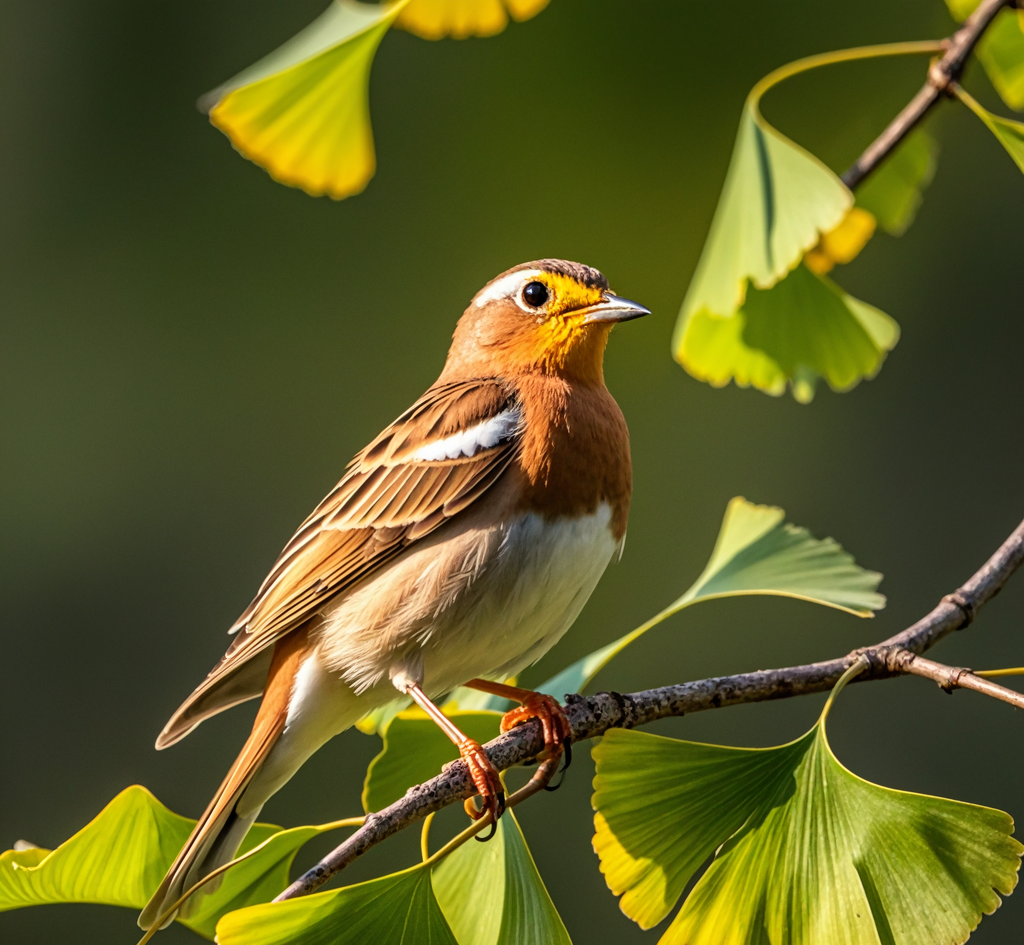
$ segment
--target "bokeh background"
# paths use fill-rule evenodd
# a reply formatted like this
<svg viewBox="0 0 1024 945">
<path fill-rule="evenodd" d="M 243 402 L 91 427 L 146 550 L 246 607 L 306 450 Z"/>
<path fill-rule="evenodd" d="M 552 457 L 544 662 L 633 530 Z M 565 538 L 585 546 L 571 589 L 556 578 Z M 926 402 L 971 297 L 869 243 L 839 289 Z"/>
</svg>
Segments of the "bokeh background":
<svg viewBox="0 0 1024 945">
<path fill-rule="evenodd" d="M 1021 259 L 1024 178 L 977 119 L 950 103 L 929 124 L 942 143 L 939 171 L 914 227 L 899 241 L 879 235 L 837 281 L 898 319 L 904 335 L 877 378 L 842 396 L 823 389 L 810 407 L 732 387 L 716 391 L 690 378 L 668 357 L 670 330 L 712 217 L 746 90 L 769 69 L 805 54 L 858 44 L 948 35 L 953 26 L 940 0 L 736 0 L 728 4 L 554 0 L 545 13 L 490 40 L 430 43 L 397 31 L 386 36 L 373 70 L 371 100 L 380 169 L 364 195 L 337 204 L 282 187 L 240 157 L 192 106 L 195 98 L 278 45 L 321 11 L 323 0 L 87 0 L 4 0 L 0 5 L 0 199 L 2 490 L 0 848 L 21 837 L 52 847 L 86 823 L 123 786 L 142 782 L 175 811 L 198 816 L 248 730 L 253 705 L 219 716 L 167 753 L 151 749 L 162 723 L 223 651 L 226 632 L 295 526 L 337 479 L 349 457 L 421 392 L 439 371 L 456 317 L 483 282 L 516 262 L 563 255 L 603 268 L 617 291 L 647 303 L 656 315 L 614 332 L 606 376 L 630 423 L 637 485 L 626 555 L 608 573 L 575 627 L 532 675 L 535 680 L 630 629 L 678 595 L 703 567 L 730 496 L 785 506 L 791 520 L 838 539 L 865 565 L 885 572 L 889 607 L 871 622 L 789 600 L 743 600 L 702 605 L 648 635 L 601 675 L 597 686 L 621 691 L 841 654 L 902 629 L 973 572 L 1024 515 Z M 829 727 L 837 754 L 857 773 L 887 785 L 970 800 L 1024 815 L 1024 719 L 1004 704 L 906 679 L 848 689 Z M 841 171 L 918 89 L 926 63 L 918 58 L 830 68 L 786 83 L 765 102 L 767 117 Z M 620 914 L 591 853 L 590 761 L 582 750 L 563 790 L 520 807 L 521 821 L 550 891 L 576 942 L 655 943 Z M 264 818 L 293 826 L 357 813 L 361 778 L 380 741 L 351 730 L 320 752 L 266 809 Z M 135 942 L 134 914 L 100 906 L 62 906 L 0 914 L 0 940 L 35 944 Z M 687 738 L 764 746 L 793 738 L 814 721 L 820 698 L 688 716 L 657 728 Z M 1024 577 L 1019 577 L 970 629 L 940 645 L 935 658 L 976 667 L 1024 664 Z M 413 862 L 413 831 L 368 854 L 344 879 L 368 878 Z M 1024 894 L 1017 893 L 975 935 L 985 945 L 1021 941 Z M 976 65 L 967 85 L 999 110 Z M 169 945 L 199 940 L 176 927 L 160 936 Z"/>
</svg>

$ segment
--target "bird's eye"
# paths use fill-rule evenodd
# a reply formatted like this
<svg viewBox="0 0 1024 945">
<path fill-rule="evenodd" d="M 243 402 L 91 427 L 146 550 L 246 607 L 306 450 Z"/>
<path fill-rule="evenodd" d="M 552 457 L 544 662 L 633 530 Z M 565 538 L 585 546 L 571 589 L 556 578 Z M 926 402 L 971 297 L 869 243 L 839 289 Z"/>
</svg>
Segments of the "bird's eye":
<svg viewBox="0 0 1024 945">
<path fill-rule="evenodd" d="M 526 285 L 523 290 L 523 298 L 527 304 L 533 307 L 538 308 L 542 306 L 548 301 L 549 295 L 549 290 L 544 284 L 538 281 L 533 281 Z"/>
</svg>

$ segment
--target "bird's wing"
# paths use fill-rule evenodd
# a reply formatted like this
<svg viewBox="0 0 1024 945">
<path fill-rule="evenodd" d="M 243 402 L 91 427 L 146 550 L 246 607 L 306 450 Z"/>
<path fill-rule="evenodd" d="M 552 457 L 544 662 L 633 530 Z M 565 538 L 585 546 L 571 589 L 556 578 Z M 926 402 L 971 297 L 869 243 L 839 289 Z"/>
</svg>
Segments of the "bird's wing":
<svg viewBox="0 0 1024 945">
<path fill-rule="evenodd" d="M 207 716 L 260 693 L 262 681 L 237 683 L 243 666 L 318 612 L 328 601 L 374 571 L 474 502 L 499 478 L 515 454 L 520 436 L 521 412 L 514 394 L 495 380 L 476 380 L 435 385 L 351 461 L 344 477 L 301 526 L 286 545 L 256 595 L 230 631 L 237 634 L 221 661 L 169 721 L 157 743 L 160 748 L 177 741 Z"/>
</svg>

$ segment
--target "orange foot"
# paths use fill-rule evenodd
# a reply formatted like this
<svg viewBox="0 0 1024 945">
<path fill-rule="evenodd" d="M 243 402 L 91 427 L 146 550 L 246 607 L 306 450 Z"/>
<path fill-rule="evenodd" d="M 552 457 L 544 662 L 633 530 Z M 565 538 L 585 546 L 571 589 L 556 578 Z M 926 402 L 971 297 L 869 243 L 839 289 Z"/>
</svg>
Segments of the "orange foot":
<svg viewBox="0 0 1024 945">
<path fill-rule="evenodd" d="M 505 809 L 505 793 L 498 771 L 488 757 L 479 743 L 471 739 L 466 739 L 459 747 L 460 753 L 467 765 L 473 782 L 481 798 L 482 807 L 478 810 L 472 797 L 465 800 L 465 808 L 470 817 L 475 820 L 490 812 L 494 826 Z"/>
<path fill-rule="evenodd" d="M 567 769 L 571 760 L 571 746 L 572 732 L 570 723 L 562 707 L 556 699 L 549 695 L 530 691 L 524 698 L 521 706 L 508 712 L 503 716 L 500 727 L 503 734 L 517 725 L 535 718 L 541 721 L 548 759 L 538 770 L 532 780 L 541 782 L 546 788 L 558 766 L 558 761 L 565 753 Z"/>
</svg>

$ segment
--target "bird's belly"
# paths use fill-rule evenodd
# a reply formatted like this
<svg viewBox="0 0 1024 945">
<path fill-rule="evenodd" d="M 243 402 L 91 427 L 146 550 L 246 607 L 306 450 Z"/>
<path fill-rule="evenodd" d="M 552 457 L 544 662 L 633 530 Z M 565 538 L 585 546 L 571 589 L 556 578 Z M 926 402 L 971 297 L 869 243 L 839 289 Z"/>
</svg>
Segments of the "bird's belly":
<svg viewBox="0 0 1024 945">
<path fill-rule="evenodd" d="M 342 676 L 357 692 L 377 691 L 381 697 L 397 674 L 416 679 L 432 697 L 448 691 L 477 676 L 508 678 L 541 657 L 570 627 L 591 594 L 617 547 L 609 525 L 612 511 L 604 504 L 590 515 L 547 520 L 530 512 L 497 526 L 468 527 L 405 556 L 346 599 L 325 620 L 320 654 L 328 667 Z"/>
<path fill-rule="evenodd" d="M 540 658 L 568 630 L 592 593 L 617 548 L 609 527 L 610 509 L 604 505 L 590 516 L 548 520 L 529 512 L 508 528 L 503 546 L 477 594 L 468 594 L 464 607 L 456 607 L 451 620 L 439 625 L 424 649 L 424 688 L 435 693 L 445 692 L 476 676 L 511 677 Z"/>
</svg>

